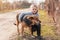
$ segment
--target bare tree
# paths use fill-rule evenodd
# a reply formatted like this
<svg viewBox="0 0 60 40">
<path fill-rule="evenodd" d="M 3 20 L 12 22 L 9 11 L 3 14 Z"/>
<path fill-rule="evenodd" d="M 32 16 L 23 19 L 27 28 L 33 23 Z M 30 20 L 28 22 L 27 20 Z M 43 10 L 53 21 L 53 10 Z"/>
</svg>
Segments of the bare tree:
<svg viewBox="0 0 60 40">
<path fill-rule="evenodd" d="M 56 22 L 56 30 L 57 28 L 56 32 L 59 36 L 60 34 L 60 29 L 59 31 L 60 27 L 60 17 L 59 19 L 60 15 L 60 0 L 46 0 L 46 4 L 47 6 L 46 7 L 48 8 L 47 12 L 48 10 L 48 14 L 50 17 L 51 15 L 55 24 Z"/>
</svg>

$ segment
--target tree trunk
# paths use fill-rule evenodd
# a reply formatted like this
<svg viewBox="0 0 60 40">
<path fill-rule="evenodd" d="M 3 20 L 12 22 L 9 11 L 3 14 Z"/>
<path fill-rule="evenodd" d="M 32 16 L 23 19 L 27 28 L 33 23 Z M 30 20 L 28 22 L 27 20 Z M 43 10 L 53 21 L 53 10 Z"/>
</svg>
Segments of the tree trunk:
<svg viewBox="0 0 60 40">
<path fill-rule="evenodd" d="M 59 36 L 60 34 L 60 0 L 46 0 L 46 4 L 48 8 L 48 15 L 51 16 L 52 16 L 53 20 L 56 24 L 55 27 L 56 25 L 56 32 Z"/>
</svg>

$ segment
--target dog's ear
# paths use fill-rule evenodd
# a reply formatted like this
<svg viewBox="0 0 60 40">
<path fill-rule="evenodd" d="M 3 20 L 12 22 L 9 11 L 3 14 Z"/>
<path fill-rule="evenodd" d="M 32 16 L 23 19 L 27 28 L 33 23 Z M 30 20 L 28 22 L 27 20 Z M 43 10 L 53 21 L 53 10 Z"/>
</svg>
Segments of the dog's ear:
<svg viewBox="0 0 60 40">
<path fill-rule="evenodd" d="M 29 17 L 29 19 L 33 20 L 35 18 L 33 17 Z"/>
</svg>

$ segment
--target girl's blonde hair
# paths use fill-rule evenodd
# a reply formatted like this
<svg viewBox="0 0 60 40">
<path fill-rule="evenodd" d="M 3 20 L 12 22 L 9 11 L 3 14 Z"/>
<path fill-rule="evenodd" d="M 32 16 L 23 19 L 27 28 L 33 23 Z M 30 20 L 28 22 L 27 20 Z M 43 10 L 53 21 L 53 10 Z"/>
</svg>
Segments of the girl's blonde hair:
<svg viewBox="0 0 60 40">
<path fill-rule="evenodd" d="M 30 8 L 34 7 L 38 8 L 36 4 L 32 4 L 30 7 Z"/>
</svg>

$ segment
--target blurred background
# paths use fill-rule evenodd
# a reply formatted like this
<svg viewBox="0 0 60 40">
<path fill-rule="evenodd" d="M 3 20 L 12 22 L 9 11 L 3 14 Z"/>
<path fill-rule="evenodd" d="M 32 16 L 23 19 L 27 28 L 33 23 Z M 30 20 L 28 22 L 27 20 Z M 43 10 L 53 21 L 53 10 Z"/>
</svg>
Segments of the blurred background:
<svg viewBox="0 0 60 40">
<path fill-rule="evenodd" d="M 60 0 L 0 0 L 0 40 L 17 40 L 17 36 L 16 38 L 17 32 L 17 27 L 16 27 L 12 24 L 15 22 L 15 18 L 18 13 L 20 13 L 21 10 L 28 11 L 29 11 L 29 8 L 31 4 L 36 4 L 38 7 L 38 11 L 41 22 L 41 34 L 43 39 L 46 40 L 60 40 Z M 27 33 L 29 33 L 28 29 L 26 32 Z M 33 34 L 36 35 L 36 32 Z M 27 36 L 28 36 L 28 35 L 27 34 Z"/>
<path fill-rule="evenodd" d="M 44 7 L 45 0 L 0 0 L 0 11 L 4 10 L 2 11 L 11 10 L 19 9 L 26 8 L 30 8 L 28 7 L 32 4 L 36 4 L 39 5 L 39 9 L 41 5 L 41 9 L 45 8 Z"/>
</svg>

